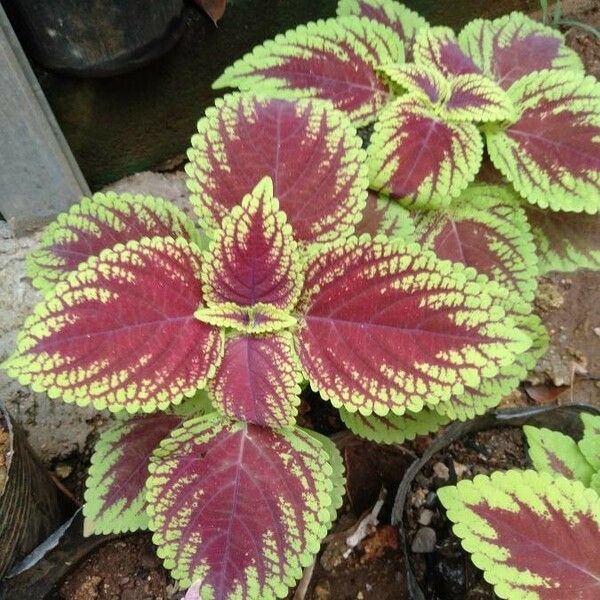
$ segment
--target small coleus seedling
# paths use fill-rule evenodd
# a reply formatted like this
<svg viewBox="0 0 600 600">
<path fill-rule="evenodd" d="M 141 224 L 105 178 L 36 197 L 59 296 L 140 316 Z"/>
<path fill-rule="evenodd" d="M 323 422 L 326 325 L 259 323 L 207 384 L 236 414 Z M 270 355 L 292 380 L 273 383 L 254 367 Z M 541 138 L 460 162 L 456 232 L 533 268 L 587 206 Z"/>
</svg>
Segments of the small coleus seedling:
<svg viewBox="0 0 600 600">
<path fill-rule="evenodd" d="M 528 202 L 541 208 L 591 214 L 600 210 L 600 83 L 585 74 L 578 55 L 566 46 L 562 34 L 517 12 L 491 21 L 476 18 L 457 35 L 448 27 L 430 27 L 423 18 L 393 0 L 340 0 L 337 18 L 303 25 L 264 43 L 226 69 L 214 86 L 254 90 L 278 98 L 323 98 L 348 113 L 356 127 L 377 122 L 369 151 L 371 187 L 406 202 L 432 207 L 446 205 L 472 182 L 479 170 L 483 149 L 482 132 L 493 164 Z M 559 266 L 570 269 L 590 266 L 590 261 L 580 257 L 582 246 L 565 227 L 547 234 L 537 228 L 542 247 L 559 240 L 559 245 L 550 251 L 569 256 Z"/>
<path fill-rule="evenodd" d="M 524 430 L 529 444 L 529 455 L 536 470 L 496 472 L 490 476 L 478 475 L 471 481 L 461 481 L 457 485 L 440 488 L 438 494 L 450 520 L 455 523 L 453 529 L 477 567 L 483 570 L 485 579 L 492 584 L 497 595 L 508 600 L 561 600 L 565 598 L 593 600 L 600 595 L 600 506 L 598 470 L 600 466 L 600 417 L 582 413 L 585 433 L 579 442 L 559 432 L 527 426 Z"/>
<path fill-rule="evenodd" d="M 438 257 L 411 240 L 356 233 L 367 210 L 367 173 L 360 138 L 345 115 L 322 101 L 272 99 L 249 94 L 233 94 L 216 103 L 199 123 L 189 154 L 188 183 L 203 232 L 178 208 L 156 198 L 108 194 L 84 200 L 50 226 L 29 263 L 30 276 L 46 296 L 23 325 L 14 354 L 3 365 L 10 375 L 51 397 L 113 411 L 117 419 L 100 438 L 92 463 L 85 512 L 89 531 L 128 531 L 149 527 L 167 568 L 189 589 L 189 599 L 270 599 L 284 595 L 313 556 L 339 508 L 344 484 L 341 457 L 329 440 L 295 426 L 300 384 L 307 381 L 321 396 L 351 414 L 387 416 L 452 406 L 452 400 L 499 376 L 524 356 L 532 342 L 530 330 L 508 300 L 510 291 L 473 268 Z M 395 233 L 414 230 L 406 212 L 399 210 L 390 226 Z M 211 404 L 197 394 L 208 389 Z M 378 206 L 369 229 L 381 217 Z"/>
</svg>

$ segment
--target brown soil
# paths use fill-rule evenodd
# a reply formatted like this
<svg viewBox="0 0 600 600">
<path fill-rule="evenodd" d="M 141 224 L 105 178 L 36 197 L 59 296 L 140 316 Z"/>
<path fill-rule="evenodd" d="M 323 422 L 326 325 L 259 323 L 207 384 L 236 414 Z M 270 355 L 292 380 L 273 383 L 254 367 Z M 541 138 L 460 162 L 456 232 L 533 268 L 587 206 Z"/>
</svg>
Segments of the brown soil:
<svg viewBox="0 0 600 600">
<path fill-rule="evenodd" d="M 568 388 L 558 399 L 558 403 L 574 401 L 600 406 L 600 314 L 598 310 L 598 302 L 600 286 L 600 272 L 581 271 L 570 274 L 554 274 L 541 278 L 536 299 L 536 310 L 545 324 L 551 339 L 549 350 L 538 363 L 532 378 L 534 383 L 548 383 L 555 386 L 564 386 Z"/>
<path fill-rule="evenodd" d="M 156 554 L 150 539 L 150 534 L 136 534 L 117 540 L 102 547 L 91 556 L 70 576 L 51 600 L 174 600 L 182 597 L 177 586 L 169 577 Z"/>
<path fill-rule="evenodd" d="M 492 588 L 483 578 L 482 572 L 474 567 L 468 554 L 462 549 L 459 539 L 452 533 L 451 525 L 437 499 L 436 492 L 439 487 L 454 484 L 462 479 L 471 479 L 476 475 L 514 468 L 525 468 L 527 464 L 522 431 L 513 427 L 499 430 L 491 430 L 467 436 L 434 456 L 415 479 L 407 505 L 405 521 L 409 545 L 423 526 L 419 521 L 426 522 L 425 516 L 432 517 L 429 526 L 436 532 L 436 543 L 433 553 L 411 553 L 411 563 L 416 576 L 428 600 L 497 600 Z"/>
<path fill-rule="evenodd" d="M 571 47 L 579 54 L 583 61 L 587 72 L 600 80 L 600 40 L 591 33 L 577 26 L 572 27 L 563 28 L 567 39 L 567 44 Z M 572 15 L 568 14 L 565 18 L 583 23 L 594 27 L 600 31 L 600 4 L 586 9 Z"/>
</svg>

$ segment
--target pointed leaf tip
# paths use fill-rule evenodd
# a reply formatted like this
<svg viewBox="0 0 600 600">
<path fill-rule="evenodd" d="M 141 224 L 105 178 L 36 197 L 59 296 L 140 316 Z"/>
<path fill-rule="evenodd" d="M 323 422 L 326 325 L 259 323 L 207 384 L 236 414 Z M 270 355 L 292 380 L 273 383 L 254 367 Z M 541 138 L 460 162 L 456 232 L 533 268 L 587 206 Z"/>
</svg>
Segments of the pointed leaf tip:
<svg viewBox="0 0 600 600">
<path fill-rule="evenodd" d="M 224 218 L 221 229 L 217 231 L 203 266 L 204 296 L 209 306 L 218 308 L 224 304 L 233 303 L 242 307 L 251 307 L 259 303 L 272 305 L 276 309 L 288 309 L 293 307 L 301 291 L 303 277 L 298 247 L 285 213 L 280 209 L 278 200 L 274 198 L 271 178 L 264 178 L 252 192 L 244 197 L 240 205 L 234 206 L 229 215 Z"/>
</svg>

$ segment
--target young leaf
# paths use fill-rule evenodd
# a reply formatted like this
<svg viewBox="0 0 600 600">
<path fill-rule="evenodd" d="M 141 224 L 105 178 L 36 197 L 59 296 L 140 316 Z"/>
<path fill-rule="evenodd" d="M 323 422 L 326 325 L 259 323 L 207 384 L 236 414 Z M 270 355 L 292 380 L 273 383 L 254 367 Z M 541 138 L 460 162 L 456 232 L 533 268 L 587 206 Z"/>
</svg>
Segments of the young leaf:
<svg viewBox="0 0 600 600">
<path fill-rule="evenodd" d="M 234 303 L 223 303 L 215 306 L 199 308 L 195 313 L 195 317 L 201 321 L 222 328 L 231 329 L 239 333 L 252 334 L 257 335 L 267 333 L 273 333 L 293 327 L 296 323 L 296 319 L 287 311 L 279 309 L 270 304 L 259 303 L 249 306 L 241 306 Z"/>
<path fill-rule="evenodd" d="M 485 579 L 493 585 L 497 596 L 510 600 L 595 600 L 600 592 L 600 554 L 597 550 L 600 537 L 600 497 L 579 482 L 560 477 L 554 478 L 545 473 L 512 470 L 507 472 L 494 472 L 491 477 L 479 475 L 472 481 L 462 481 L 456 486 L 438 489 L 439 499 L 446 508 L 449 519 L 455 523 L 453 529 L 467 551 L 471 553 L 474 564 L 484 571 Z"/>
<path fill-rule="evenodd" d="M 226 69 L 222 76 L 213 84 L 213 88 L 236 87 L 242 90 L 253 90 L 284 99 L 313 98 L 330 100 L 336 108 L 348 113 L 354 125 L 358 127 L 367 125 L 375 120 L 377 113 L 389 99 L 389 91 L 377 76 L 375 70 L 379 65 L 404 61 L 403 43 L 391 29 L 372 20 L 351 16 L 308 23 L 264 43 Z"/>
<path fill-rule="evenodd" d="M 540 357 L 546 352 L 548 345 L 548 335 L 539 317 L 534 314 L 527 314 L 531 307 L 529 303 L 522 304 L 509 302 L 505 299 L 500 302 L 505 306 L 507 313 L 514 321 L 517 327 L 529 336 L 532 341 L 531 347 L 525 352 L 518 354 L 515 360 L 512 364 L 501 366 L 498 375 L 492 378 L 485 379 L 477 386 L 465 386 L 464 392 L 454 396 L 447 402 L 442 402 L 435 407 L 436 411 L 450 418 L 465 421 L 483 413 L 499 404 L 502 398 L 517 388 L 520 382 L 526 378 L 528 371 L 534 367 Z"/>
<path fill-rule="evenodd" d="M 443 107 L 443 114 L 447 119 L 459 121 L 501 121 L 516 120 L 517 116 L 514 105 L 505 91 L 485 76 L 477 74 L 464 74 L 452 78 L 450 82 L 450 90 L 448 98 Z"/>
<path fill-rule="evenodd" d="M 292 334 L 282 332 L 277 334 L 256 336 L 240 336 L 228 338 L 225 345 L 224 357 L 214 379 L 209 383 L 215 407 L 228 416 L 254 424 L 271 427 L 288 427 L 294 424 L 299 403 L 301 371 L 293 346 Z"/>
<path fill-rule="evenodd" d="M 481 163 L 483 144 L 480 134 L 473 123 L 446 122 L 416 97 L 408 95 L 398 99 L 383 110 L 377 123 L 368 148 L 368 162 L 371 189 L 380 190 L 396 198 L 404 199 L 418 206 L 437 207 L 446 205 L 464 189 L 475 177 Z"/>
<path fill-rule="evenodd" d="M 417 35 L 414 50 L 414 59 L 417 64 L 434 67 L 446 76 L 455 76 L 467 74 L 481 74 L 481 70 L 474 64 L 470 57 L 466 55 L 460 47 L 455 33 L 449 27 L 429 27 L 421 30 Z"/>
<path fill-rule="evenodd" d="M 477 19 L 468 23 L 458 36 L 460 46 L 463 50 L 485 74 L 497 82 L 503 89 L 508 90 L 513 83 L 522 77 L 534 72 L 547 69 L 570 71 L 582 71 L 583 67 L 578 55 L 564 44 L 564 37 L 559 31 L 535 21 L 521 13 L 515 12 L 492 21 Z"/>
<path fill-rule="evenodd" d="M 501 365 L 512 362 L 516 354 L 527 350 L 530 339 L 515 329 L 511 319 L 507 319 L 496 298 L 497 286 L 481 285 L 469 280 L 475 272 L 436 258 L 416 245 L 392 241 L 386 243 L 366 238 L 344 240 L 311 257 L 308 264 L 304 291 L 298 306 L 297 352 L 311 386 L 337 406 L 367 414 L 403 414 L 405 410 L 420 411 L 425 403 L 434 405 L 463 390 L 465 385 L 477 386 L 482 377 L 494 377 Z"/>
<path fill-rule="evenodd" d="M 442 426 L 450 422 L 449 418 L 431 409 L 425 408 L 417 413 L 407 411 L 401 416 L 390 414 L 383 416 L 373 414 L 368 416 L 362 415 L 359 411 L 352 413 L 341 407 L 340 412 L 340 417 L 349 430 L 361 437 L 377 443 L 392 444 L 400 444 L 407 440 L 412 440 L 419 435 L 424 435 L 435 432 Z"/>
<path fill-rule="evenodd" d="M 450 92 L 450 87 L 446 77 L 439 71 L 431 66 L 410 63 L 408 64 L 401 64 L 385 65 L 380 68 L 379 72 L 397 86 L 403 88 L 414 96 L 418 97 L 427 103 L 436 104 L 446 100 Z"/>
<path fill-rule="evenodd" d="M 571 437 L 556 431 L 544 428 L 538 428 L 530 426 L 524 426 L 523 428 L 529 447 L 528 453 L 534 467 L 537 471 L 580 481 L 588 488 L 594 471 L 594 470 L 581 453 L 576 442 Z"/>
<path fill-rule="evenodd" d="M 374 192 L 369 192 L 365 209 L 363 213 L 361 222 L 356 225 L 356 235 L 369 234 L 372 238 L 379 234 L 405 241 L 412 240 L 414 233 L 414 224 L 409 212 L 396 201 L 385 196 Z"/>
<path fill-rule="evenodd" d="M 597 216 L 584 213 L 568 213 L 542 210 L 532 205 L 526 205 L 525 210 L 532 229 L 539 259 L 539 270 L 541 275 L 552 271 L 563 272 L 571 272 L 581 268 L 594 269 L 600 269 L 600 229 Z"/>
<path fill-rule="evenodd" d="M 242 199 L 241 204 L 234 206 L 230 213 L 223 221 L 222 228 L 217 231 L 203 265 L 202 277 L 204 298 L 209 306 L 225 303 L 233 303 L 243 306 L 252 306 L 258 303 L 270 304 L 277 308 L 288 309 L 294 306 L 302 287 L 303 278 L 298 248 L 293 236 L 293 231 L 273 194 L 273 185 L 269 177 L 260 181 L 253 191 Z"/>
<path fill-rule="evenodd" d="M 415 212 L 416 239 L 424 248 L 434 251 L 438 257 L 462 263 L 474 268 L 500 284 L 526 302 L 532 302 L 536 290 L 537 264 L 536 251 L 528 221 L 516 195 L 507 187 L 484 184 L 473 184 L 454 202 L 442 211 Z"/>
<path fill-rule="evenodd" d="M 191 396 L 212 376 L 221 356 L 223 343 L 219 329 L 194 319 L 194 312 L 203 301 L 199 274 L 201 265 L 200 250 L 183 239 L 159 238 L 145 239 L 102 251 L 99 257 L 92 257 L 56 287 L 47 300 L 37 305 L 32 315 L 26 320 L 17 342 L 17 351 L 3 365 L 10 375 L 37 392 L 46 391 L 51 398 L 62 397 L 65 401 L 117 412 L 121 410 L 151 412 L 179 402 L 184 395 Z"/>
<path fill-rule="evenodd" d="M 297 239 L 304 242 L 325 242 L 349 234 L 363 209 L 368 182 L 361 140 L 345 115 L 320 102 L 307 100 L 291 101 L 260 98 L 249 94 L 233 94 L 217 100 L 198 124 L 198 133 L 192 137 L 192 147 L 188 153 L 191 162 L 186 166 L 192 202 L 203 226 L 209 229 L 219 228 L 222 220 L 265 175 L 271 176 L 274 186 L 274 192 L 293 229 Z"/>
<path fill-rule="evenodd" d="M 523 77 L 511 86 L 508 93 L 520 113 L 518 121 L 507 127 L 488 124 L 485 129 L 489 154 L 494 164 L 513 184 L 516 189 L 528 202 L 554 210 L 594 213 L 600 210 L 600 84 L 594 78 L 560 71 L 542 71 Z"/>
<path fill-rule="evenodd" d="M 413 61 L 413 48 L 417 32 L 424 28 L 428 27 L 428 23 L 417 13 L 412 11 L 402 4 L 393 0 L 339 0 L 336 14 L 340 17 L 351 15 L 365 17 L 379 22 L 393 29 L 403 43 L 407 61 Z"/>
<path fill-rule="evenodd" d="M 231 422 L 213 416 L 189 420 L 160 445 L 152 457 L 148 487 L 150 526 L 155 533 L 153 539 L 166 566 L 185 588 L 195 582 L 199 597 L 217 600 L 273 600 L 284 595 L 288 586 L 301 576 L 303 568 L 313 560 L 331 518 L 332 472 L 327 452 L 320 447 L 315 438 L 299 429 L 278 431 L 238 422 Z"/>
<path fill-rule="evenodd" d="M 35 287 L 47 293 L 70 272 L 76 270 L 78 266 L 92 256 L 98 256 L 102 250 L 113 247 L 117 243 L 125 243 L 145 237 L 180 237 L 197 242 L 199 238 L 193 224 L 187 216 L 174 205 L 161 199 L 148 196 L 124 194 L 119 195 L 109 192 L 95 194 L 90 198 L 83 198 L 79 204 L 72 206 L 69 212 L 61 214 L 44 231 L 40 245 L 27 259 L 27 273 Z"/>
<path fill-rule="evenodd" d="M 584 424 L 584 435 L 582 439 L 579 443 L 579 448 L 588 462 L 596 471 L 600 471 L 600 416 L 582 413 L 581 417 Z"/>
</svg>

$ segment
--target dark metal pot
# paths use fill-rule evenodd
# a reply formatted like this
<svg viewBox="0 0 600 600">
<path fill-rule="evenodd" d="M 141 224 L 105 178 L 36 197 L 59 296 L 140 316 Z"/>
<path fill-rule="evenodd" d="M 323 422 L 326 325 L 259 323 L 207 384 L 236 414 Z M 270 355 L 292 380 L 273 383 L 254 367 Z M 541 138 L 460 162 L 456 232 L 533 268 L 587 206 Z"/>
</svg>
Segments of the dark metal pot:
<svg viewBox="0 0 600 600">
<path fill-rule="evenodd" d="M 85 76 L 107 76 L 136 69 L 163 54 L 177 42 L 182 32 L 182 22 L 183 0 L 70 0 L 11 0 L 4 3 L 6 10 L 14 24 L 21 42 L 35 59 L 47 68 L 74 75 Z"/>
<path fill-rule="evenodd" d="M 2 477 L 0 481 L 0 581 L 6 575 L 14 563 L 25 556 L 61 524 L 69 512 L 73 510 L 73 506 L 58 489 L 45 468 L 36 457 L 27 442 L 24 431 L 12 421 L 8 413 L 0 403 L 0 431 L 7 436 L 7 451 L 3 458 Z"/>
</svg>

